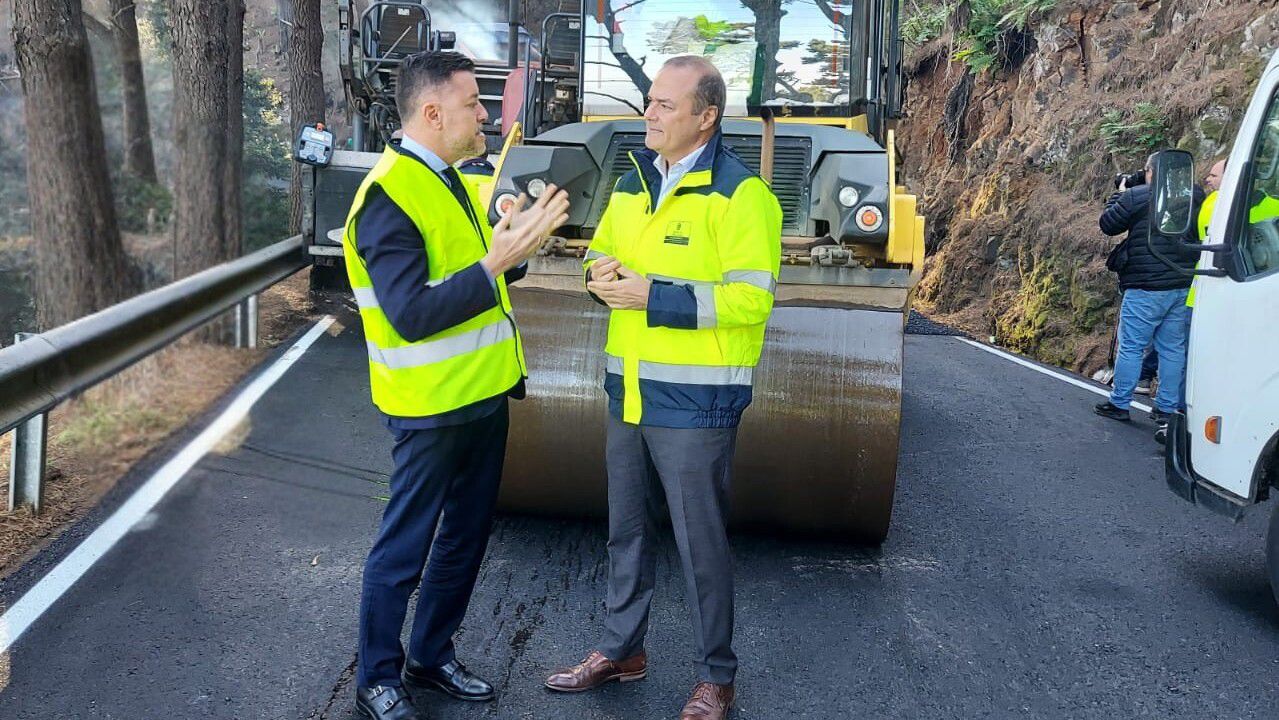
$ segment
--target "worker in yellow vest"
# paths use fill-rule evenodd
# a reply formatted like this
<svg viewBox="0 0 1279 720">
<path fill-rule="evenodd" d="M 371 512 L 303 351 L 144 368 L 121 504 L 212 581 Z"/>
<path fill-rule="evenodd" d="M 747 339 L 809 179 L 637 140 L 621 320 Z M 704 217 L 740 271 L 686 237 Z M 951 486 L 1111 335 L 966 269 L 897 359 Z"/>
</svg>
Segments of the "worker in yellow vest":
<svg viewBox="0 0 1279 720">
<path fill-rule="evenodd" d="M 463 619 L 487 543 L 503 463 L 508 427 L 508 398 L 523 398 L 526 364 L 506 285 L 522 277 L 524 264 L 550 232 L 567 220 L 568 198 L 552 186 L 526 211 L 523 199 L 493 228 L 470 183 L 464 181 L 453 165 L 485 150 L 482 125 L 488 117 L 481 103 L 472 61 L 454 52 L 426 52 L 408 56 L 399 67 L 397 94 L 403 133 L 398 144 L 392 143 L 362 182 L 349 213 L 343 241 L 347 272 L 360 312 L 367 347 L 373 403 L 384 413 L 394 441 L 394 466 L 380 532 L 365 564 L 360 608 L 356 703 L 359 713 L 375 720 L 405 720 L 418 717 L 402 680 L 465 700 L 492 700 L 493 686 L 458 663 L 452 639 Z M 420 592 L 406 655 L 400 639 L 408 601 L 416 588 Z"/>
<path fill-rule="evenodd" d="M 1209 224 L 1215 207 L 1226 166 L 1226 159 L 1222 158 L 1213 164 L 1204 180 L 1204 188 L 1208 193 L 1201 206 L 1197 219 L 1197 237 L 1201 243 L 1206 242 Z M 1194 308 L 1196 288 L 1198 283 L 1197 278 L 1189 289 L 1187 300 L 1187 306 Z M 1202 267 L 1202 260 L 1197 267 Z"/>
<path fill-rule="evenodd" d="M 1222 159 L 1214 163 L 1205 179 L 1205 187 L 1209 192 L 1200 209 L 1197 219 L 1198 238 L 1201 243 L 1207 241 L 1208 230 L 1217 200 L 1227 161 Z M 1256 224 L 1279 216 L 1279 199 L 1263 193 L 1258 192 L 1249 211 L 1249 224 Z M 1195 294 L 1198 278 L 1188 293 L 1187 305 L 1194 308 Z M 1202 259 L 1198 266 L 1202 267 Z"/>
<path fill-rule="evenodd" d="M 680 716 L 682 720 L 723 720 L 733 702 L 737 659 L 733 649 L 733 577 L 726 527 L 737 424 L 752 398 L 752 377 L 760 355 L 780 267 L 782 211 L 770 187 L 725 145 L 719 128 L 727 91 L 718 69 L 703 57 L 681 56 L 667 62 L 652 81 L 646 113 L 646 149 L 630 153 L 633 167 L 619 179 L 584 260 L 590 293 L 610 308 L 604 383 L 610 406 L 606 446 L 609 506 L 609 576 L 603 638 L 581 663 L 549 676 L 546 687 L 561 692 L 581 692 L 611 681 L 639 680 L 647 672 L 643 647 L 655 577 L 657 510 L 665 500 L 679 550 L 693 622 L 697 683 Z"/>
</svg>

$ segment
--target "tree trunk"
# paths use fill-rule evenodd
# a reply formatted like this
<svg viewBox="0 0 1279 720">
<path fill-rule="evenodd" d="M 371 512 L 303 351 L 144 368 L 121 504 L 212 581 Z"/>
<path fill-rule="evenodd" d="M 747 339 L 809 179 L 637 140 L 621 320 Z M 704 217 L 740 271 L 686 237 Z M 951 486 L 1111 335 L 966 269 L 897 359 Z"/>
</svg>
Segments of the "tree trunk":
<svg viewBox="0 0 1279 720">
<path fill-rule="evenodd" d="M 114 208 L 91 57 L 79 0 L 15 0 L 13 36 L 24 95 L 28 151 L 29 204 L 36 261 L 35 286 L 38 325 L 45 330 L 74 320 L 130 297 L 140 287 L 140 276 L 123 249 Z"/>
<path fill-rule="evenodd" d="M 295 142 L 303 126 L 324 121 L 325 95 L 321 66 L 323 33 L 321 26 L 320 0 L 291 0 L 293 22 L 288 51 L 289 56 L 290 86 L 289 95 L 291 138 Z M 293 161 L 290 195 L 290 233 L 295 234 L 300 232 L 302 212 L 301 199 L 301 165 Z"/>
<path fill-rule="evenodd" d="M 121 70 L 122 93 L 123 97 L 124 171 L 131 175 L 154 183 L 157 179 L 151 136 L 145 84 L 139 44 L 135 0 L 110 0 L 116 50 Z"/>
<path fill-rule="evenodd" d="M 174 85 L 174 125 L 176 165 L 173 214 L 171 223 L 176 257 L 175 280 L 229 259 L 226 252 L 227 222 L 226 191 L 229 135 L 228 84 L 230 49 L 226 32 L 230 25 L 228 0 L 170 0 L 169 22 L 171 26 Z"/>
<path fill-rule="evenodd" d="M 225 208 L 224 259 L 238 258 L 243 252 L 243 215 L 242 208 L 244 129 L 243 105 L 244 87 L 243 59 L 244 55 L 243 38 L 244 18 L 246 9 L 244 0 L 228 0 L 227 32 L 229 56 L 227 65 L 226 96 L 228 117 L 226 137 L 227 159 L 224 178 Z"/>
<path fill-rule="evenodd" d="M 756 18 L 756 38 L 759 50 L 763 57 L 760 82 L 761 90 L 759 102 L 764 103 L 777 97 L 777 81 L 778 55 L 780 51 L 780 25 L 782 17 L 786 14 L 778 0 L 743 0 L 742 4 L 752 11 Z"/>
</svg>

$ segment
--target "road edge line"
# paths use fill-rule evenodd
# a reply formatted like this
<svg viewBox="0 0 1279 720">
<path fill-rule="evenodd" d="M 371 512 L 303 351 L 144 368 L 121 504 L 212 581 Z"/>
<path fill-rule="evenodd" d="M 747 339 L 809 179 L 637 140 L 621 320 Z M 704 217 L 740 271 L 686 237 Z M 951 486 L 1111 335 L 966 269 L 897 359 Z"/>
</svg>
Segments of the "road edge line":
<svg viewBox="0 0 1279 720">
<path fill-rule="evenodd" d="M 247 416 L 254 405 L 287 371 L 336 320 L 334 316 L 328 315 L 319 320 L 283 354 L 248 384 L 221 414 L 175 455 L 154 472 L 124 503 L 0 616 L 0 654 L 6 653 L 26 631 L 70 589 L 86 572 L 159 503 L 176 484 L 214 447 Z"/>
<path fill-rule="evenodd" d="M 1026 359 L 991 346 L 967 338 L 957 337 L 960 341 L 1015 363 L 1083 389 L 1108 398 L 1110 393 L 1100 387 L 1090 384 L 1085 381 L 1045 367 Z M 1133 401 L 1130 406 L 1141 411 L 1149 413 L 1153 408 L 1143 403 Z"/>
</svg>

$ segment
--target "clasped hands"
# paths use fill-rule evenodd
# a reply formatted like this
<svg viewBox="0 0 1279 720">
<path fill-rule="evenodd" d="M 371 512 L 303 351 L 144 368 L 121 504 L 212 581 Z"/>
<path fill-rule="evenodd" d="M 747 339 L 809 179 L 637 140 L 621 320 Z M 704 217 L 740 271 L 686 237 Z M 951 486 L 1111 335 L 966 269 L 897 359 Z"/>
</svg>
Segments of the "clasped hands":
<svg viewBox="0 0 1279 720">
<path fill-rule="evenodd" d="M 604 256 L 595 261 L 590 268 L 590 279 L 587 283 L 588 290 L 613 309 L 642 310 L 647 308 L 651 284 L 649 280 L 624 266 L 613 256 Z"/>
</svg>

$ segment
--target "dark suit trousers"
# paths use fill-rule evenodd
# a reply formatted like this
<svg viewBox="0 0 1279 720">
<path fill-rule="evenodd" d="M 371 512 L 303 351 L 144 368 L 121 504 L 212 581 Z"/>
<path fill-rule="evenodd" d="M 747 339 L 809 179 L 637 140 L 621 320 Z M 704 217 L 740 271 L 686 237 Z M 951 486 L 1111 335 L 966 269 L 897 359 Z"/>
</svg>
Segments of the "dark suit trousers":
<svg viewBox="0 0 1279 720">
<path fill-rule="evenodd" d="M 737 428 L 678 429 L 627 424 L 610 414 L 607 428 L 606 457 L 608 480 L 609 536 L 608 540 L 609 570 L 604 637 L 599 650 L 613 661 L 630 657 L 642 650 L 655 582 L 657 535 L 664 500 L 668 510 L 683 570 L 692 625 L 692 637 L 699 680 L 721 684 L 733 683 L 738 664 L 732 645 L 734 616 L 732 560 L 726 530 Z"/>
<path fill-rule="evenodd" d="M 405 655 L 400 639 L 410 597 L 421 583 L 409 645 L 410 657 L 427 666 L 440 666 L 455 659 L 452 638 L 462 623 L 487 544 L 502 471 L 508 428 L 508 408 L 504 401 L 498 410 L 482 418 L 459 425 L 417 430 L 392 429 L 395 440 L 389 500 L 384 513 L 379 534 L 365 564 L 360 612 L 358 686 L 398 686 Z"/>
</svg>

